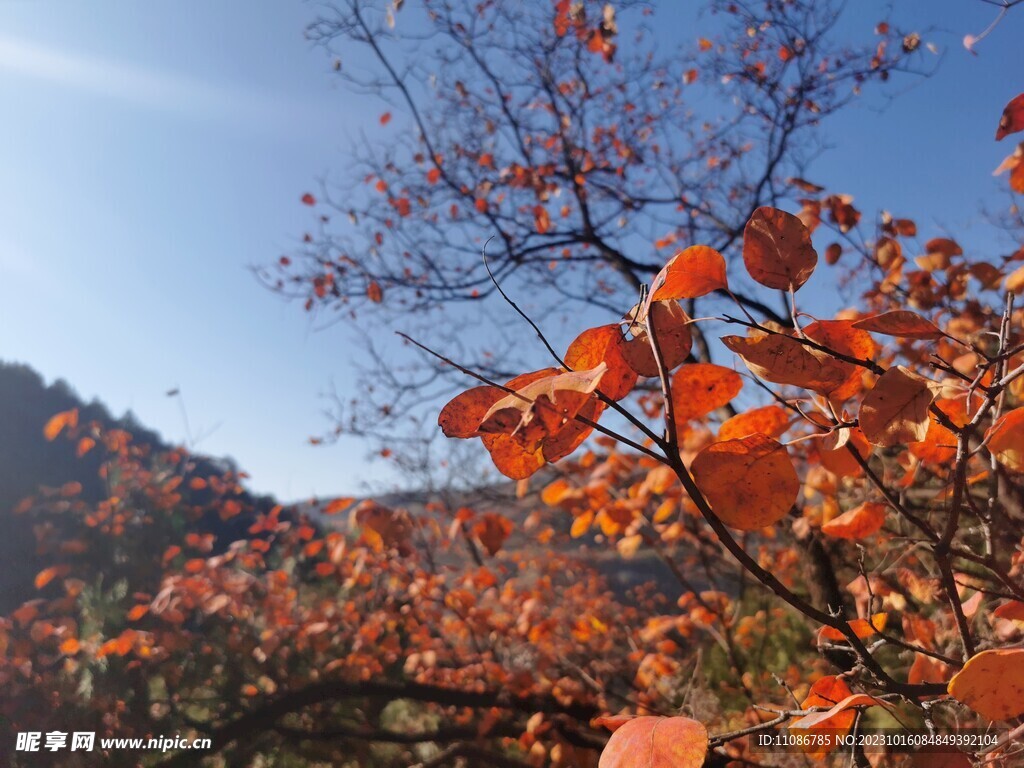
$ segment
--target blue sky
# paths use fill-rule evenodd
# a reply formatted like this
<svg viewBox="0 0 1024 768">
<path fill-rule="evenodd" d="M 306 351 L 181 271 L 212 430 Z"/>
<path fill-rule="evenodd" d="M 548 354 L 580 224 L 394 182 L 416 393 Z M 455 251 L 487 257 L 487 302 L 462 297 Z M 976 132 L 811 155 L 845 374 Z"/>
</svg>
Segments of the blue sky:
<svg viewBox="0 0 1024 768">
<path fill-rule="evenodd" d="M 320 396 L 332 382 L 345 391 L 354 348 L 343 325 L 316 332 L 298 305 L 284 303 L 259 285 L 248 270 L 290 250 L 309 223 L 310 212 L 297 201 L 320 177 L 344 166 L 346 141 L 374 125 L 381 108 L 342 92 L 327 55 L 303 40 L 303 28 L 316 12 L 313 4 L 233 0 L 173 2 L 8 0 L 0 5 L 0 98 L 6 106 L 0 140 L 0 358 L 31 363 L 49 380 L 64 377 L 86 398 L 100 397 L 118 414 L 127 409 L 174 441 L 186 439 L 179 406 L 165 391 L 179 386 L 201 451 L 234 457 L 252 476 L 252 487 L 288 499 L 357 491 L 364 480 L 387 480 L 387 467 L 366 460 L 366 449 L 353 440 L 317 449 L 306 438 L 325 429 Z M 963 35 L 984 29 L 995 9 L 976 0 L 897 3 L 897 16 L 937 30 L 929 36 L 947 50 L 938 73 L 902 94 L 883 112 L 877 97 L 855 107 L 826 131 L 833 149 L 814 165 L 813 180 L 854 194 L 868 215 L 884 204 L 897 215 L 915 216 L 927 237 L 949 228 L 969 247 L 1009 250 L 983 223 L 981 207 L 1004 205 L 1005 181 L 992 180 L 991 171 L 1013 146 L 991 141 L 1004 102 L 1024 88 L 1024 47 L 1019 45 L 1024 10 L 1012 13 L 972 57 L 958 44 Z M 854 2 L 845 26 L 867 28 L 884 15 L 884 2 Z M 694 36 L 689 12 L 673 21 L 667 12 L 658 28 L 682 39 Z"/>
</svg>

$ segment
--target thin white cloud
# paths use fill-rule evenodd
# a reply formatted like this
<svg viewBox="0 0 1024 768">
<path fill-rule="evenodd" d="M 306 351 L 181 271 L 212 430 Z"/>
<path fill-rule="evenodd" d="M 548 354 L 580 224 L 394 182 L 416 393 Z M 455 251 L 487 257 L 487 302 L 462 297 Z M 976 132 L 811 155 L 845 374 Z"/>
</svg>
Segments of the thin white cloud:
<svg viewBox="0 0 1024 768">
<path fill-rule="evenodd" d="M 294 119 L 295 111 L 304 107 L 270 94 L 257 92 L 242 87 L 214 83 L 174 73 L 148 69 L 133 63 L 117 62 L 93 56 L 56 50 L 33 42 L 0 36 L 0 70 L 126 102 L 144 108 L 172 113 L 195 118 L 224 118 L 248 122 L 275 123 L 288 116 Z"/>
</svg>

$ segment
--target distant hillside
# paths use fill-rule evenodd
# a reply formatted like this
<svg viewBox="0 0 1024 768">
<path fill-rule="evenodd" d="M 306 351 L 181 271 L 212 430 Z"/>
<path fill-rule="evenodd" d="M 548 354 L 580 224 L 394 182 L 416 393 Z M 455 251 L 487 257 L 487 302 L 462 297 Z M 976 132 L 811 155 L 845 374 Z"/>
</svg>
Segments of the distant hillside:
<svg viewBox="0 0 1024 768">
<path fill-rule="evenodd" d="M 70 481 L 82 483 L 82 497 L 88 500 L 99 499 L 104 492 L 98 474 L 101 456 L 98 450 L 77 458 L 73 444 L 65 440 L 46 441 L 42 433 L 46 421 L 56 413 L 78 407 L 81 422 L 95 420 L 106 426 L 127 429 L 138 443 L 147 445 L 158 451 L 170 448 L 157 433 L 141 425 L 130 414 L 116 419 L 100 401 L 86 403 L 61 379 L 47 386 L 40 374 L 27 365 L 0 361 L 0 564 L 0 613 L 5 613 L 33 595 L 32 579 L 42 566 L 36 558 L 31 519 L 10 512 L 17 503 L 43 486 L 58 487 Z M 224 542 L 239 538 L 250 520 L 241 516 L 226 524 L 217 519 L 205 521 L 203 527 L 215 531 Z M 232 466 L 229 461 L 198 456 L 193 474 L 203 476 L 222 472 Z M 274 500 L 260 497 L 248 499 L 255 509 L 269 508 Z"/>
<path fill-rule="evenodd" d="M 61 379 L 49 385 L 30 366 L 0 362 L 0 563 L 4 564 L 0 578 L 0 613 L 5 613 L 36 595 L 31 580 L 44 565 L 36 556 L 31 518 L 10 513 L 17 503 L 43 486 L 58 487 L 72 480 L 81 483 L 85 500 L 100 499 L 104 491 L 98 476 L 101 455 L 97 450 L 78 459 L 73 444 L 65 440 L 45 441 L 42 432 L 45 422 L 56 413 L 78 407 L 81 421 L 95 420 L 109 427 L 121 427 L 132 433 L 135 440 L 158 451 L 170 448 L 157 433 L 139 424 L 130 414 L 117 419 L 101 401 L 85 402 Z M 439 502 L 452 511 L 466 506 L 479 512 L 496 511 L 517 523 L 506 549 L 538 547 L 533 537 L 524 533 L 529 514 L 541 506 L 535 490 L 525 498 L 517 498 L 515 483 L 506 482 L 471 490 L 383 494 L 375 497 L 383 505 L 406 508 L 415 516 L 430 514 L 426 505 Z M 619 557 L 614 548 L 589 536 L 579 539 L 568 538 L 571 516 L 552 511 L 546 521 L 562 534 L 545 546 L 584 558 L 599 569 L 618 593 L 647 582 L 656 582 L 665 596 L 673 600 L 681 589 L 663 562 L 649 551 L 627 561 Z M 242 537 L 252 518 L 252 512 L 224 522 L 214 515 L 200 522 L 200 528 L 217 534 L 218 548 Z M 348 515 L 323 516 L 314 502 L 296 505 L 295 514 L 305 514 L 323 529 L 347 524 Z M 196 455 L 194 476 L 218 474 L 234 467 L 230 461 Z M 246 506 L 257 512 L 269 509 L 276 501 L 269 497 L 246 497 Z M 206 491 L 187 491 L 192 502 L 201 503 Z M 536 477 L 532 486 L 537 490 L 545 485 L 543 476 Z"/>
<path fill-rule="evenodd" d="M 428 505 L 440 503 L 450 511 L 466 507 L 479 513 L 498 512 L 516 524 L 504 548 L 508 551 L 523 550 L 541 546 L 527 530 L 529 517 L 534 511 L 545 508 L 539 497 L 541 489 L 558 474 L 546 469 L 532 478 L 530 493 L 521 498 L 517 495 L 515 481 L 506 481 L 465 490 L 421 491 L 405 491 L 375 495 L 374 500 L 388 507 L 406 509 L 414 516 L 430 516 Z M 544 545 L 545 551 L 555 551 L 581 559 L 601 573 L 611 588 L 623 599 L 630 590 L 644 584 L 655 583 L 660 594 L 673 603 L 683 592 L 682 586 L 662 559 L 652 549 L 644 548 L 633 558 L 625 559 L 595 531 L 580 538 L 570 538 L 571 514 L 557 510 L 546 510 L 544 525 L 551 525 L 560 534 Z M 323 529 L 342 528 L 348 525 L 348 514 L 326 516 L 319 511 L 329 500 L 296 504 L 295 509 Z M 698 588 L 708 588 L 701 574 L 694 574 L 691 579 Z"/>
</svg>

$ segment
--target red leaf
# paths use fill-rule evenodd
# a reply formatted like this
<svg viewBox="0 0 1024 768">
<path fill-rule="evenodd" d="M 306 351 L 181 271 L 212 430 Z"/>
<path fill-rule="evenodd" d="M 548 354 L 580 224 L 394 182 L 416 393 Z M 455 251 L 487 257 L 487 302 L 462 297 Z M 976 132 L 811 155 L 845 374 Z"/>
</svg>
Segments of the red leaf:
<svg viewBox="0 0 1024 768">
<path fill-rule="evenodd" d="M 1024 93 L 1017 96 L 1009 102 L 1003 110 L 995 137 L 997 141 L 1001 140 L 1008 135 L 1024 130 Z"/>
<path fill-rule="evenodd" d="M 860 539 L 872 535 L 880 529 L 885 521 L 887 508 L 884 504 L 877 502 L 864 502 L 864 503 L 832 519 L 821 526 L 821 531 L 829 536 L 848 539 Z"/>
<path fill-rule="evenodd" d="M 700 722 L 684 717 L 645 717 L 635 718 L 617 727 L 602 752 L 598 768 L 700 768 L 704 763 L 708 748 L 708 732 Z"/>
<path fill-rule="evenodd" d="M 53 440 L 66 428 L 74 428 L 78 423 L 78 409 L 74 408 L 56 414 L 47 421 L 44 427 L 43 432 L 45 439 L 49 441 Z"/>
<path fill-rule="evenodd" d="M 58 577 L 65 575 L 68 569 L 68 566 L 51 566 L 40 571 L 35 577 L 34 582 L 36 589 L 42 589 L 53 580 Z"/>
<path fill-rule="evenodd" d="M 932 322 L 909 310 L 894 310 L 882 314 L 856 321 L 853 326 L 860 329 L 881 334 L 905 338 L 931 340 L 941 338 L 943 334 Z"/>
<path fill-rule="evenodd" d="M 513 530 L 513 524 L 508 518 L 496 513 L 485 513 L 474 527 L 474 533 L 489 554 L 494 557 Z"/>
<path fill-rule="evenodd" d="M 713 248 L 698 245 L 690 247 L 676 254 L 666 265 L 656 277 L 652 283 L 651 295 L 649 301 L 685 299 L 702 297 L 714 291 L 728 288 L 725 261 L 721 254 Z"/>
<path fill-rule="evenodd" d="M 349 507 L 356 499 L 349 497 L 334 498 L 324 506 L 322 513 L 326 515 L 332 515 L 340 513 Z"/>
<path fill-rule="evenodd" d="M 798 289 L 809 279 L 817 263 L 817 255 L 811 243 L 810 232 L 800 219 L 783 211 L 769 207 L 760 207 L 753 213 L 744 230 L 743 259 L 751 278 L 767 287 L 782 290 Z"/>
<path fill-rule="evenodd" d="M 571 343 L 565 356 L 565 364 L 575 370 L 594 368 L 603 361 L 608 367 L 598 387 L 599 391 L 612 400 L 619 400 L 627 395 L 633 388 L 637 381 L 637 373 L 632 369 L 624 356 L 624 346 L 625 342 L 619 325 L 607 325 L 585 330 Z"/>
</svg>

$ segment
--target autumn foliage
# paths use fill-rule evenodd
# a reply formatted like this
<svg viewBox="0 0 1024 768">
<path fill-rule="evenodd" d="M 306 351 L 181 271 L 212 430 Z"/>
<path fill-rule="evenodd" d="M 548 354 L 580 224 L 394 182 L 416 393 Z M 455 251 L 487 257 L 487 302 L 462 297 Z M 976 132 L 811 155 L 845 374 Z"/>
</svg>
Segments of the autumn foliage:
<svg viewBox="0 0 1024 768">
<path fill-rule="evenodd" d="M 799 309 L 798 294 L 819 263 L 811 233 L 821 225 L 822 201 L 806 200 L 799 217 L 771 207 L 754 211 L 743 233 L 742 264 L 753 281 L 781 293 L 790 309 L 789 324 L 757 319 L 736 299 L 740 315 L 690 319 L 676 302 L 730 289 L 725 260 L 714 248 L 696 244 L 673 256 L 619 325 L 586 329 L 561 357 L 542 337 L 558 366 L 469 390 L 446 405 L 438 422 L 448 437 L 481 437 L 497 469 L 521 482 L 572 450 L 596 429 L 631 455 L 648 476 L 617 499 L 604 462 L 622 461 L 612 448 L 601 463 L 591 453 L 574 467 L 575 482 L 559 479 L 544 492 L 545 501 L 573 513 L 576 538 L 595 526 L 632 556 L 641 547 L 670 547 L 679 541 L 685 518 L 701 517 L 716 541 L 752 579 L 817 628 L 817 646 L 843 673 L 818 678 L 797 709 L 755 703 L 746 711 L 754 726 L 709 739 L 704 726 L 690 719 L 643 716 L 617 723 L 601 766 L 701 765 L 710 743 L 739 759 L 744 750 L 732 741 L 788 722 L 789 732 L 849 732 L 858 721 L 892 717 L 898 702 L 901 723 L 924 720 L 934 730 L 940 711 L 953 718 L 943 724 L 956 729 L 957 703 L 983 722 L 1010 721 L 1024 715 L 1023 651 L 1012 646 L 1021 635 L 1021 457 L 1024 453 L 1024 366 L 1013 254 L 1002 267 L 968 260 L 954 240 L 930 240 L 911 271 L 899 243 L 917 228 L 910 221 L 883 221 L 878 241 L 859 253 L 875 276 L 862 309 L 845 311 L 833 319 L 818 319 Z M 831 582 L 845 572 L 853 578 L 821 604 L 798 575 L 768 564 L 780 557 L 780 527 L 815 547 Z M 692 341 L 701 323 L 741 326 L 747 332 L 720 338 L 749 374 L 691 357 Z M 653 377 L 659 393 L 642 395 L 644 417 L 659 417 L 662 426 L 643 421 L 623 406 L 631 387 Z M 748 379 L 771 403 L 745 413 L 733 405 Z M 1009 765 L 1015 752 L 1012 736 L 974 754 Z M 996 138 L 1024 129 L 1017 98 L 1006 109 Z M 622 432 L 600 425 L 601 415 L 616 409 L 632 429 Z M 861 216 L 848 203 L 842 216 L 832 216 L 841 234 Z M 1001 300 L 985 306 L 967 287 L 972 279 Z M 723 634 L 740 629 L 728 615 L 707 608 Z M 752 670 L 737 669 L 753 702 Z M 836 746 L 810 749 L 823 758 Z"/>
<path fill-rule="evenodd" d="M 411 314 L 447 303 L 502 300 L 525 321 L 514 351 L 536 363 L 462 361 L 431 336 L 404 336 L 408 348 L 463 384 L 436 416 L 441 435 L 474 445 L 508 481 L 475 489 L 471 478 L 418 501 L 344 498 L 257 509 L 237 472 L 200 472 L 188 450 L 154 451 L 69 409 L 39 426 L 43 440 L 67 440 L 79 456 L 102 457 L 103 495 L 88 499 L 77 481 L 40 491 L 17 507 L 47 564 L 34 577 L 35 594 L 0 621 L 0 711 L 6 731 L 85 729 L 116 738 L 180 732 L 212 738 L 211 766 L 508 766 L 604 768 L 813 765 L 1000 767 L 1020 765 L 1024 684 L 1024 249 L 1006 256 L 969 254 L 947 234 L 923 240 L 911 218 L 865 216 L 849 197 L 795 177 L 777 178 L 777 152 L 841 103 L 836 88 L 889 77 L 922 43 L 880 24 L 869 52 L 839 57 L 806 31 L 808 3 L 725 4 L 740 42 L 703 39 L 667 87 L 661 70 L 629 58 L 616 5 L 555 1 L 524 10 L 544 21 L 522 31 L 535 60 L 513 57 L 530 89 L 529 110 L 505 93 L 454 7 L 427 4 L 490 91 L 459 79 L 436 99 L 472 125 L 425 120 L 412 88 L 391 67 L 388 84 L 420 129 L 414 156 L 373 164 L 362 177 L 375 196 L 364 210 L 346 209 L 366 238 L 338 253 L 324 212 L 303 253 L 274 266 L 272 285 L 300 293 L 307 309 L 329 304 Z M 658 99 L 683 119 L 678 90 L 709 78 L 731 79 L 780 126 L 761 150 L 701 128 L 698 171 L 659 141 Z M 504 286 L 522 268 L 567 292 L 558 264 L 587 277 L 585 303 L 604 314 L 556 346 Z M 875 730 L 995 738 L 918 752 L 826 745 L 810 737 Z M 355 1 L 317 29 L 375 47 L 382 36 Z M 109 765 L 192 766 L 198 759 L 183 751 L 164 755 L 107 755 Z M 632 259 L 611 221 L 642 217 L 648 255 Z M 755 738 L 784 732 L 810 738 L 794 756 L 755 749 Z M 806 296 L 820 273 L 855 296 L 849 303 Z M 1024 129 L 1020 95 L 998 120 L 998 140 Z M 483 3 L 468 14 L 495 22 L 507 22 L 508 6 Z M 39 754 L 33 764 L 90 765 L 85 756 Z M 334 200 L 306 192 L 300 203 L 318 212 Z M 1009 162 L 1012 188 L 1021 192 L 1020 149 Z M 639 76 L 644 93 L 605 85 Z M 381 423 L 400 408 L 372 401 Z M 569 114 L 599 118 L 583 133 Z M 382 24 L 391 26 L 403 3 L 390 3 Z M 742 164 L 753 156 L 760 173 L 748 178 Z M 389 110 L 377 120 L 382 129 L 400 119 Z M 492 234 L 495 254 L 477 257 Z M 614 581 L 632 568 L 643 578 Z"/>
</svg>

